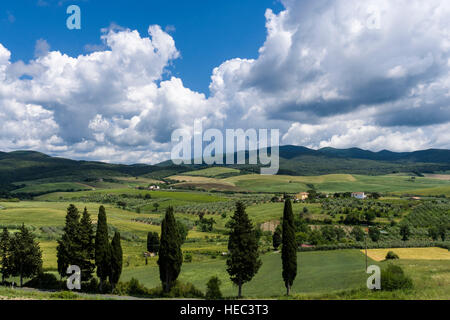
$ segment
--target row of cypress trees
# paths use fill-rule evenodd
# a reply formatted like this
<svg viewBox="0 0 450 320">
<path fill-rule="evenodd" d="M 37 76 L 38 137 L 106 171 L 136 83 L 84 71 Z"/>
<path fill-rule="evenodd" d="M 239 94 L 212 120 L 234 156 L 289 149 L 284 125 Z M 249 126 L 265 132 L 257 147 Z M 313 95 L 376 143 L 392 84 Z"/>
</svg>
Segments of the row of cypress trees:
<svg viewBox="0 0 450 320">
<path fill-rule="evenodd" d="M 259 258 L 258 247 L 258 238 L 255 230 L 246 212 L 243 203 L 239 202 L 236 205 L 236 210 L 228 225 L 230 229 L 228 248 L 229 252 L 227 263 L 227 270 L 233 283 L 238 286 L 238 297 L 242 298 L 242 285 L 250 280 L 255 276 L 262 264 Z M 286 199 L 283 214 L 282 233 L 279 240 L 282 246 L 282 275 L 287 291 L 288 296 L 297 274 L 297 245 L 295 239 L 295 232 L 294 219 L 291 200 Z"/>
<path fill-rule="evenodd" d="M 67 276 L 66 271 L 70 265 L 80 266 L 82 281 L 90 281 L 95 268 L 100 282 L 100 291 L 103 291 L 103 286 L 108 279 L 113 288 L 118 283 L 122 271 L 123 255 L 119 233 L 115 232 L 113 239 L 109 242 L 106 212 L 102 205 L 99 209 L 97 228 L 95 234 L 90 215 L 85 207 L 81 218 L 77 208 L 71 204 L 67 210 L 66 221 L 62 237 L 58 240 L 57 253 L 58 271 L 62 278 Z M 258 250 L 259 239 L 252 223 L 245 211 L 245 205 L 241 202 L 237 202 L 235 212 L 227 226 L 230 230 L 228 246 L 227 270 L 233 283 L 238 286 L 238 297 L 242 297 L 242 286 L 255 276 L 262 264 Z M 180 233 L 178 225 L 172 207 L 168 207 L 161 225 L 161 234 L 158 263 L 163 290 L 167 293 L 172 289 L 180 273 L 183 260 L 181 246 L 184 240 Z M 38 245 L 29 231 L 23 225 L 20 232 L 15 235 L 15 242 L 9 242 L 9 233 L 4 230 L 0 238 L 0 256 L 2 263 L 2 275 L 16 275 L 11 271 L 14 262 L 21 271 L 20 276 L 27 276 L 27 272 L 31 273 L 42 267 L 42 255 Z M 297 249 L 295 239 L 295 232 L 291 201 L 286 199 L 283 216 L 282 233 L 282 254 L 283 276 L 288 296 L 297 272 Z M 4 253 L 3 243 L 16 243 L 17 251 L 15 260 L 10 259 L 10 263 L 6 263 L 6 257 Z M 28 268 L 35 268 L 29 272 Z"/>
<path fill-rule="evenodd" d="M 242 298 L 242 286 L 251 280 L 256 275 L 262 264 L 259 254 L 259 239 L 256 231 L 249 217 L 245 211 L 245 205 L 241 202 L 237 202 L 235 212 L 226 226 L 230 229 L 228 245 L 227 271 L 230 276 L 231 281 L 238 286 L 238 297 Z M 161 237 L 159 249 L 159 257 L 158 262 L 160 274 L 160 279 L 162 283 L 163 289 L 166 293 L 170 291 L 180 273 L 183 260 L 181 248 L 182 243 L 177 226 L 172 207 L 168 207 L 161 225 Z M 291 201 L 287 199 L 284 206 L 282 230 L 281 242 L 282 246 L 282 274 L 288 296 L 297 274 L 297 245 L 295 239 L 295 232 L 294 219 Z"/>
<path fill-rule="evenodd" d="M 108 278 L 113 289 L 118 282 L 122 271 L 123 257 L 119 232 L 115 232 L 114 236 L 110 244 L 109 240 L 107 220 L 105 208 L 100 205 L 97 223 L 97 227 L 95 233 L 91 218 L 86 208 L 85 208 L 81 218 L 78 210 L 74 205 L 70 205 L 67 210 L 66 221 L 62 237 L 58 240 L 57 253 L 58 272 L 62 278 L 67 276 L 67 268 L 71 265 L 76 265 L 80 267 L 81 271 L 81 278 L 83 282 L 87 282 L 91 280 L 95 269 L 100 282 L 100 291 L 103 291 L 104 285 Z"/>
<path fill-rule="evenodd" d="M 255 230 L 245 210 L 243 202 L 237 202 L 235 213 L 228 225 L 231 230 L 228 243 L 229 255 L 227 261 L 227 270 L 231 279 L 239 288 L 239 298 L 242 294 L 242 285 L 252 279 L 259 269 L 261 265 L 258 250 L 258 238 Z M 169 206 L 161 225 L 161 235 L 159 247 L 159 255 L 158 262 L 160 274 L 160 278 L 164 292 L 168 293 L 175 284 L 180 273 L 183 260 L 181 248 L 183 240 L 179 233 L 179 229 L 175 218 L 173 208 Z"/>
</svg>

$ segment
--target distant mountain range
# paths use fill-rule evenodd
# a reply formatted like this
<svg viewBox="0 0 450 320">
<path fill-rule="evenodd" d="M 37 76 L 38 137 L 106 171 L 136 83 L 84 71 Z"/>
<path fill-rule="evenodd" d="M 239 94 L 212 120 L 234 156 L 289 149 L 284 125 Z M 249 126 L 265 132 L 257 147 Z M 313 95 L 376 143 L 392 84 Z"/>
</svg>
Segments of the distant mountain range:
<svg viewBox="0 0 450 320">
<path fill-rule="evenodd" d="M 303 147 L 293 146 L 284 146 L 279 148 L 283 158 L 288 159 L 303 155 L 318 156 L 323 156 L 331 158 L 339 158 L 360 159 L 380 161 L 400 161 L 411 162 L 434 163 L 450 163 L 450 150 L 433 149 L 411 152 L 395 152 L 384 150 L 378 152 L 374 152 L 357 148 L 343 149 L 337 149 L 328 147 L 317 150 L 314 150 Z"/>
<path fill-rule="evenodd" d="M 378 152 L 369 151 L 356 148 L 344 149 L 325 148 L 318 150 L 314 150 L 297 146 L 281 146 L 280 151 L 280 169 L 279 174 L 300 175 L 318 175 L 336 173 L 343 173 L 377 175 L 402 172 L 413 174 L 427 173 L 450 170 L 450 150 L 442 150 L 434 149 L 412 152 L 403 152 L 399 153 L 385 150 Z M 136 165 L 110 164 L 99 162 L 81 161 L 52 157 L 35 151 L 16 151 L 7 153 L 0 151 L 0 185 L 40 179 L 45 179 L 55 181 L 88 181 L 92 179 L 119 176 L 139 176 L 144 175 L 155 178 L 161 178 L 174 174 L 207 167 L 206 165 L 189 165 L 175 166 L 170 160 L 156 165 L 134 164 Z M 241 169 L 243 173 L 259 172 L 260 165 L 232 165 L 231 167 Z"/>
</svg>

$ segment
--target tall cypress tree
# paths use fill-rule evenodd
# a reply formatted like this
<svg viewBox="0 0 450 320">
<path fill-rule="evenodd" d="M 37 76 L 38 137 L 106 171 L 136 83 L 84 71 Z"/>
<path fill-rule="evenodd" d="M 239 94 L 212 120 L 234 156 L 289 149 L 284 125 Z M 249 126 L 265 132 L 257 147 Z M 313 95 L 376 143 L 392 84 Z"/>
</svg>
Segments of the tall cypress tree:
<svg viewBox="0 0 450 320">
<path fill-rule="evenodd" d="M 11 272 L 11 276 L 20 276 L 20 286 L 22 286 L 24 277 L 28 278 L 40 274 L 42 271 L 42 252 L 32 233 L 23 225 L 20 229 L 11 239 L 11 256 L 9 260 L 9 265 Z"/>
<path fill-rule="evenodd" d="M 123 258 L 123 254 L 121 245 L 120 234 L 119 232 L 115 232 L 114 236 L 111 243 L 111 272 L 110 281 L 113 289 L 119 281 L 122 272 Z"/>
<path fill-rule="evenodd" d="M 80 221 L 80 235 L 82 255 L 82 261 L 80 266 L 83 281 L 89 281 L 92 277 L 95 268 L 95 264 L 93 262 L 95 258 L 95 250 L 94 241 L 95 235 L 92 223 L 91 217 L 86 208 L 85 208 Z"/>
<path fill-rule="evenodd" d="M 2 275 L 2 283 L 4 283 L 6 279 L 10 276 L 9 264 L 9 260 L 11 248 L 11 241 L 9 233 L 7 228 L 5 227 L 0 237 L 0 264 L 1 266 L 0 271 Z"/>
<path fill-rule="evenodd" d="M 282 232 L 281 225 L 278 225 L 276 228 L 272 238 L 273 244 L 273 248 L 277 251 L 282 242 Z"/>
<path fill-rule="evenodd" d="M 165 218 L 164 218 L 161 225 L 161 236 L 158 262 L 160 274 L 160 279 L 162 283 L 163 289 L 166 293 L 169 293 L 180 273 L 183 259 L 181 248 L 180 239 L 177 226 L 172 207 L 167 207 Z"/>
<path fill-rule="evenodd" d="M 147 236 L 147 251 L 158 255 L 160 244 L 159 236 L 157 232 L 149 232 Z"/>
<path fill-rule="evenodd" d="M 255 230 L 247 214 L 246 215 L 244 204 L 241 202 L 237 202 L 235 212 L 227 226 L 231 229 L 229 236 L 228 248 L 229 254 L 227 260 L 227 272 L 229 273 L 231 281 L 238 286 L 238 298 L 242 298 L 242 285 L 245 283 L 250 281 L 258 271 L 262 263 L 259 258 L 258 247 L 258 242 Z"/>
<path fill-rule="evenodd" d="M 97 275 L 100 280 L 100 291 L 104 290 L 103 289 L 103 285 L 111 273 L 111 264 L 110 266 L 111 259 L 110 257 L 111 253 L 108 235 L 108 231 L 106 214 L 104 206 L 100 206 L 99 210 L 97 226 L 95 242 L 95 264 L 97 268 Z"/>
<path fill-rule="evenodd" d="M 57 252 L 57 256 L 58 272 L 62 278 L 66 276 L 67 268 L 71 265 L 75 265 L 80 266 L 82 258 L 81 242 L 80 233 L 80 216 L 78 210 L 75 206 L 71 204 L 67 209 L 66 222 L 63 231 L 64 232 L 60 240 L 58 240 Z"/>
<path fill-rule="evenodd" d="M 295 237 L 295 233 L 294 218 L 292 210 L 292 205 L 290 199 L 286 199 L 285 203 L 283 216 L 282 237 L 282 270 L 283 268 L 282 274 L 285 284 L 287 291 L 287 295 L 290 295 L 290 290 L 296 277 L 297 273 L 297 245 Z"/>
</svg>

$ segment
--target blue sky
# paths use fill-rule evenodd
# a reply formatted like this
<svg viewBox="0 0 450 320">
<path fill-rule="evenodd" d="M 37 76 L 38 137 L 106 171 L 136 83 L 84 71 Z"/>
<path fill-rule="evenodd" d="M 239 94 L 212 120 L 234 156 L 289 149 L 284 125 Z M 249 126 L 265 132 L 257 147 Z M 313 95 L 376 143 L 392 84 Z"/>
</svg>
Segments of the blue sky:
<svg viewBox="0 0 450 320">
<path fill-rule="evenodd" d="M 52 155 L 80 159 L 128 163 L 155 163 L 170 158 L 172 132 L 180 129 L 192 134 L 195 120 L 202 120 L 204 129 L 279 129 L 281 145 L 292 144 L 317 149 L 325 147 L 345 148 L 356 147 L 369 150 L 413 151 L 433 148 L 450 149 L 450 2 L 445 0 L 264 0 L 128 1 L 2 0 L 0 4 L 0 151 L 35 150 Z M 66 29 L 66 9 L 71 3 L 81 6 L 82 30 Z"/>
<path fill-rule="evenodd" d="M 142 34 L 146 34 L 149 24 L 158 24 L 172 35 L 181 54 L 181 58 L 177 60 L 168 68 L 172 74 L 182 78 L 187 87 L 208 94 L 211 73 L 214 67 L 231 58 L 238 57 L 257 58 L 258 50 L 263 44 L 266 36 L 264 12 L 268 7 L 277 12 L 284 8 L 278 0 L 251 0 L 241 1 L 237 0 L 223 1 L 199 0 L 192 1 L 176 0 L 113 0 L 62 1 L 58 0 L 8 0 L 0 2 L 0 42 L 13 52 L 12 61 L 22 60 L 27 61 L 34 58 L 34 47 L 38 39 L 46 39 L 52 50 L 56 50 L 75 56 L 87 53 L 86 45 L 100 45 L 100 30 L 113 24 L 137 30 Z M 66 29 L 67 6 L 77 4 L 82 10 L 82 30 L 76 31 Z"/>
</svg>

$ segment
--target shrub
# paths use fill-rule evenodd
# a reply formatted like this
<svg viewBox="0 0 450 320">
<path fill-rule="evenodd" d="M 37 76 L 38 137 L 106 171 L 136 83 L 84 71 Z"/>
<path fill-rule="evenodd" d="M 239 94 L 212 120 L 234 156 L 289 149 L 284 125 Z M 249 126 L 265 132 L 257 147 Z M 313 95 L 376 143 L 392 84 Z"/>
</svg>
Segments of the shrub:
<svg viewBox="0 0 450 320">
<path fill-rule="evenodd" d="M 127 285 L 126 294 L 131 295 L 138 295 L 136 296 L 146 295 L 148 292 L 147 288 L 138 281 L 137 279 L 133 278 L 127 283 Z"/>
<path fill-rule="evenodd" d="M 373 242 L 378 242 L 380 238 L 381 234 L 380 230 L 376 227 L 370 227 L 369 230 L 369 236 Z"/>
<path fill-rule="evenodd" d="M 417 248 L 438 247 L 448 249 L 450 250 L 450 242 L 441 242 L 419 241 L 410 241 L 406 242 L 398 240 L 394 241 L 382 241 L 374 243 L 367 243 L 367 248 L 371 249 L 402 248 Z M 312 247 L 303 248 L 299 246 L 298 251 L 326 251 L 330 250 L 353 249 L 365 249 L 365 242 L 356 242 L 354 243 L 343 243 L 327 245 L 319 245 Z"/>
<path fill-rule="evenodd" d="M 206 293 L 205 298 L 209 300 L 219 300 L 223 298 L 222 294 L 220 290 L 221 280 L 216 276 L 212 277 L 211 277 L 207 284 L 207 289 Z"/>
<path fill-rule="evenodd" d="M 56 276 L 54 274 L 46 273 L 42 273 L 26 283 L 23 285 L 26 287 L 37 289 L 50 290 L 58 290 L 64 287 L 64 283 L 63 282 L 58 280 Z"/>
<path fill-rule="evenodd" d="M 357 241 L 364 241 L 365 234 L 361 227 L 357 226 L 352 229 L 351 234 L 355 239 Z"/>
<path fill-rule="evenodd" d="M 296 241 L 298 246 L 302 246 L 301 245 L 306 243 L 308 239 L 308 234 L 304 232 L 300 232 L 296 233 Z"/>
<path fill-rule="evenodd" d="M 107 294 L 111 293 L 113 290 L 113 288 L 110 282 L 108 281 L 104 281 L 102 285 L 102 289 L 101 292 L 99 287 L 98 289 L 98 293 Z"/>
<path fill-rule="evenodd" d="M 76 300 L 80 298 L 80 296 L 70 291 L 63 291 L 61 292 L 54 293 L 49 296 L 53 299 L 64 300 Z"/>
<path fill-rule="evenodd" d="M 192 284 L 190 283 L 186 283 L 179 281 L 177 281 L 173 288 L 171 290 L 168 296 L 168 297 L 173 298 L 204 298 L 204 294 Z"/>
<path fill-rule="evenodd" d="M 98 293 L 99 291 L 99 280 L 98 282 L 97 278 L 93 278 L 88 282 L 82 282 L 81 284 L 81 288 L 82 292 L 91 293 Z"/>
<path fill-rule="evenodd" d="M 123 295 L 121 296 L 128 295 L 128 282 L 118 282 L 115 287 L 113 291 L 113 294 L 118 295 Z"/>
<path fill-rule="evenodd" d="M 188 263 L 192 262 L 192 254 L 188 253 L 186 253 L 184 259 L 185 262 Z"/>
<path fill-rule="evenodd" d="M 408 240 L 410 235 L 411 235 L 411 232 L 409 226 L 410 225 L 404 224 L 400 227 L 400 235 L 402 236 L 402 240 L 405 241 L 407 241 Z"/>
<path fill-rule="evenodd" d="M 132 278 L 130 281 L 126 282 L 119 282 L 114 289 L 113 293 L 119 295 L 141 296 L 148 296 L 150 293 L 150 291 L 136 279 Z"/>
<path fill-rule="evenodd" d="M 393 265 L 394 264 L 389 264 L 386 269 L 382 270 L 381 275 L 381 289 L 387 291 L 391 291 L 405 289 L 413 289 L 413 284 L 411 278 L 407 277 L 404 273 L 403 269 L 399 266 Z"/>
<path fill-rule="evenodd" d="M 395 253 L 393 251 L 389 251 L 386 256 L 386 260 L 394 260 L 399 259 L 399 256 Z"/>
</svg>

